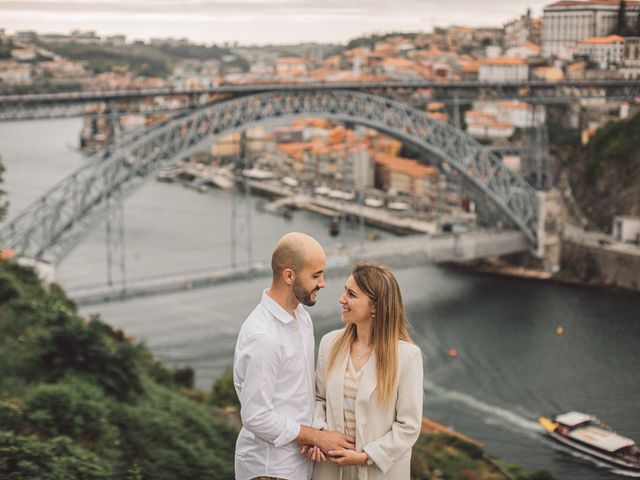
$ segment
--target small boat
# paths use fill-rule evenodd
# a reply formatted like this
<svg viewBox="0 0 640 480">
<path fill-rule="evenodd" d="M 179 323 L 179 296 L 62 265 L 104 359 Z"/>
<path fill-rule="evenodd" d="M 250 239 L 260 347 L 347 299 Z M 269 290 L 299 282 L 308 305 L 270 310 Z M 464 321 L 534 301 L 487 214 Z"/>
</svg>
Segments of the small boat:
<svg viewBox="0 0 640 480">
<path fill-rule="evenodd" d="M 387 206 L 390 210 L 399 211 L 407 211 L 409 208 L 409 204 L 405 202 L 397 201 L 393 202 L 388 202 Z"/>
<path fill-rule="evenodd" d="M 335 189 L 328 191 L 327 196 L 332 199 L 351 201 L 355 198 L 355 195 L 349 192 L 345 192 L 341 190 Z"/>
<path fill-rule="evenodd" d="M 380 199 L 371 197 L 367 197 L 364 201 L 364 204 L 369 207 L 376 208 L 380 208 L 384 206 L 384 202 Z"/>
<path fill-rule="evenodd" d="M 294 188 L 299 186 L 299 181 L 296 179 L 288 176 L 284 176 L 281 180 L 282 183 L 287 186 L 292 187 Z"/>
<path fill-rule="evenodd" d="M 232 188 L 234 184 L 234 175 L 231 169 L 227 167 L 220 167 L 211 175 L 210 180 L 212 184 L 218 188 L 225 190 L 228 190 Z"/>
<path fill-rule="evenodd" d="M 253 180 L 268 180 L 274 178 L 273 172 L 256 168 L 246 169 L 242 171 L 243 176 Z"/>
<path fill-rule="evenodd" d="M 331 236 L 335 236 L 339 235 L 340 231 L 340 223 L 339 218 L 335 217 L 331 219 L 329 231 Z"/>
<path fill-rule="evenodd" d="M 553 421 L 546 417 L 540 417 L 539 422 L 551 438 L 562 444 L 580 452 L 624 470 L 634 472 L 640 472 L 640 450 L 633 440 L 618 434 L 610 427 L 595 417 L 584 413 L 572 411 L 561 415 L 557 415 Z"/>
<path fill-rule="evenodd" d="M 314 194 L 322 196 L 326 196 L 329 192 L 330 190 L 328 187 L 324 186 L 319 186 L 314 189 Z"/>
</svg>

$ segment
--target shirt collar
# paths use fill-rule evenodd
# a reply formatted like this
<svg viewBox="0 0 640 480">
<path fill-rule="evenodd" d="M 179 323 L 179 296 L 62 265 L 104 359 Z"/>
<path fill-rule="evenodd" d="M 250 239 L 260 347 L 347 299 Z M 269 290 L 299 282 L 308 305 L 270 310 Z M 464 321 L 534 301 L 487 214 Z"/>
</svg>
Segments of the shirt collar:
<svg viewBox="0 0 640 480">
<path fill-rule="evenodd" d="M 275 317 L 283 323 L 287 324 L 294 319 L 285 309 L 272 298 L 267 294 L 268 289 L 265 289 L 262 295 L 261 304 Z M 296 317 L 298 320 L 302 320 L 305 311 L 302 305 L 300 303 L 295 310 Z"/>
</svg>

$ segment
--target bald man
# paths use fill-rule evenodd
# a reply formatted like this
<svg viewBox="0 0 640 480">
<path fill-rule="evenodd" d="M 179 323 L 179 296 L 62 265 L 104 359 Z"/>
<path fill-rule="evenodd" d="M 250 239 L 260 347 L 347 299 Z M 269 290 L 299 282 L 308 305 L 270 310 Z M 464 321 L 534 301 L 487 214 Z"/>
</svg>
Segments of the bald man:
<svg viewBox="0 0 640 480">
<path fill-rule="evenodd" d="M 234 355 L 234 385 L 240 401 L 243 427 L 237 439 L 235 457 L 235 475 L 237 480 L 270 479 L 309 480 L 312 475 L 312 463 L 299 452 L 300 445 L 316 445 L 323 451 L 346 448 L 354 450 L 354 438 L 338 432 L 324 432 L 311 428 L 315 399 L 313 326 L 309 315 L 302 305 L 313 306 L 316 302 L 318 291 L 324 287 L 325 254 L 320 244 L 311 237 L 301 233 L 288 233 L 280 239 L 272 254 L 272 286 L 263 292 L 261 301 L 241 327 Z"/>
</svg>

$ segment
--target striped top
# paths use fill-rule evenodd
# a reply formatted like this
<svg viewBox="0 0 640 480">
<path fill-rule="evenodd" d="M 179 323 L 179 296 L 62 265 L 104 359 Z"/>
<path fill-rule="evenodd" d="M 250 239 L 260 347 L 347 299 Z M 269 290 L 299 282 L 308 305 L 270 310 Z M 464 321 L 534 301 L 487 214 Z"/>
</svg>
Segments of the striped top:
<svg viewBox="0 0 640 480">
<path fill-rule="evenodd" d="M 363 373 L 363 367 L 361 367 L 359 371 L 355 371 L 352 362 L 350 354 L 349 356 L 348 365 L 345 373 L 343 389 L 343 400 L 344 416 L 345 434 L 351 436 L 355 436 L 356 430 L 355 407 L 355 402 L 359 386 Z"/>
</svg>

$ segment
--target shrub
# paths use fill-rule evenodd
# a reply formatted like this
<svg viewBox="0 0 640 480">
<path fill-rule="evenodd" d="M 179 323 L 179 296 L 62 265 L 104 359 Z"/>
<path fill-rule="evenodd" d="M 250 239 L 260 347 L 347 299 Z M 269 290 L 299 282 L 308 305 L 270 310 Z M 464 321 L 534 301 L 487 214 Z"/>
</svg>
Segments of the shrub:
<svg viewBox="0 0 640 480">
<path fill-rule="evenodd" d="M 40 385 L 27 396 L 24 405 L 24 414 L 26 422 L 38 433 L 50 438 L 63 435 L 75 439 L 95 443 L 102 435 L 106 429 L 107 409 L 103 402 L 100 390 L 93 386 L 79 381 L 52 385 Z"/>
<path fill-rule="evenodd" d="M 228 368 L 213 384 L 210 403 L 215 406 L 220 407 L 232 406 L 240 408 L 240 406 L 235 389 L 233 381 L 233 372 L 231 368 Z"/>
</svg>

